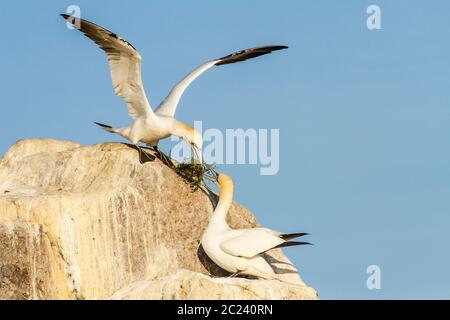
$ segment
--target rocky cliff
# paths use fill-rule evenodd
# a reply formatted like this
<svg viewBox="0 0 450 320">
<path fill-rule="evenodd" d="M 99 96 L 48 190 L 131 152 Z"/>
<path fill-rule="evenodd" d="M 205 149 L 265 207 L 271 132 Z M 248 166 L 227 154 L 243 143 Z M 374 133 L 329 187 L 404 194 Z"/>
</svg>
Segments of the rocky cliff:
<svg viewBox="0 0 450 320">
<path fill-rule="evenodd" d="M 199 190 L 194 192 L 183 179 L 157 159 L 141 164 L 136 149 L 121 143 L 106 143 L 87 147 L 71 142 L 41 139 L 19 141 L 9 149 L 0 161 L 0 299 L 260 299 L 317 299 L 315 290 L 304 285 L 293 266 L 280 250 L 274 250 L 265 256 L 285 280 L 299 285 L 287 285 L 277 281 L 216 277 L 226 275 L 206 257 L 199 245 L 199 241 L 217 199 Z M 243 206 L 234 204 L 229 215 L 230 225 L 235 228 L 257 226 L 255 219 Z"/>
</svg>

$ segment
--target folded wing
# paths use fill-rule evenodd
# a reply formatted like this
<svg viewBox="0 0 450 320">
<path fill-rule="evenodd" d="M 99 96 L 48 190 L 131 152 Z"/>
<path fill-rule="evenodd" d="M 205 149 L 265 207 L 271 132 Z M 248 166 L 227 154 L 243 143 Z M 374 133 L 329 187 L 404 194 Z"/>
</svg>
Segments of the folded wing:
<svg viewBox="0 0 450 320">
<path fill-rule="evenodd" d="M 233 236 L 224 241 L 220 244 L 220 248 L 225 252 L 233 256 L 250 258 L 272 249 L 277 248 L 294 245 L 298 245 L 311 244 L 307 242 L 294 242 L 283 239 L 284 234 L 265 228 L 254 228 L 252 229 L 247 229 L 235 230 L 235 236 Z M 305 235 L 307 234 L 299 234 L 299 236 Z"/>
</svg>

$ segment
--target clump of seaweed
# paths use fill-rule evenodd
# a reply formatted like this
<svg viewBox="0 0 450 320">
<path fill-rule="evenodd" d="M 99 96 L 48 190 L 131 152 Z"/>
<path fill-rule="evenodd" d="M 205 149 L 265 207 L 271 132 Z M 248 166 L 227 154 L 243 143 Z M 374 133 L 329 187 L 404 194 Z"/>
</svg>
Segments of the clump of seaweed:
<svg viewBox="0 0 450 320">
<path fill-rule="evenodd" d="M 216 166 L 207 164 L 204 162 L 199 162 L 195 157 L 187 158 L 184 162 L 178 163 L 172 159 L 169 155 L 167 155 L 158 148 L 156 147 L 152 147 L 151 150 L 155 151 L 154 156 L 161 160 L 167 166 L 172 169 L 178 174 L 184 178 L 187 182 L 191 184 L 193 191 L 196 191 L 201 185 L 203 181 L 204 187 L 210 191 L 211 191 L 207 185 L 205 179 L 213 182 L 214 184 L 217 180 L 218 174 L 216 170 Z"/>
<path fill-rule="evenodd" d="M 203 176 L 205 172 L 203 165 L 197 161 L 193 158 L 192 158 L 186 162 L 180 163 L 175 166 L 175 171 L 189 182 L 194 191 L 198 189 L 203 181 Z"/>
<path fill-rule="evenodd" d="M 194 157 L 184 162 L 178 163 L 175 167 L 175 171 L 190 183 L 194 192 L 200 187 L 202 182 L 204 182 L 204 186 L 209 190 L 210 190 L 206 184 L 205 179 L 212 181 L 216 181 L 217 173 L 214 165 L 208 165 L 205 163 L 199 163 Z"/>
</svg>

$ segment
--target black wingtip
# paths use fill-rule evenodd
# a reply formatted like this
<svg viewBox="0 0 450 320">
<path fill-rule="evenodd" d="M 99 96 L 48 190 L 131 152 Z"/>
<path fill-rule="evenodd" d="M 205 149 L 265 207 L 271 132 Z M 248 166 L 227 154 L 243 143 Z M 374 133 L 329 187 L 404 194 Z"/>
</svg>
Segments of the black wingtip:
<svg viewBox="0 0 450 320">
<path fill-rule="evenodd" d="M 264 46 L 251 48 L 238 51 L 226 56 L 219 58 L 215 64 L 217 66 L 234 63 L 237 62 L 242 61 L 271 53 L 271 52 L 288 48 L 288 46 L 282 45 L 271 45 L 267 46 Z"/>
<path fill-rule="evenodd" d="M 100 123 L 94 121 L 93 123 L 101 127 L 111 129 L 112 127 L 111 126 Z"/>
<path fill-rule="evenodd" d="M 71 15 L 62 13 L 60 16 L 65 19 L 68 23 L 70 23 L 74 25 L 78 22 L 78 23 L 84 20 L 79 17 L 78 17 Z"/>
<path fill-rule="evenodd" d="M 82 20 L 81 19 L 74 16 L 73 16 L 66 14 L 60 14 L 60 16 L 64 18 L 67 22 L 72 24 L 75 25 L 75 21 L 76 23 L 77 19 L 78 19 Z"/>
</svg>

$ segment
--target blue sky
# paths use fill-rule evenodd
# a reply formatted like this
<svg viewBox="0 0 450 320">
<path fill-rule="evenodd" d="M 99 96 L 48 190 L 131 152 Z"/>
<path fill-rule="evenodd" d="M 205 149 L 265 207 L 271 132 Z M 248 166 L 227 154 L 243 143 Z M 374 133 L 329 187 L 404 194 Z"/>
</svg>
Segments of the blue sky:
<svg viewBox="0 0 450 320">
<path fill-rule="evenodd" d="M 247 206 L 264 226 L 289 232 L 308 231 L 315 246 L 286 249 L 307 283 L 316 288 L 323 299 L 450 298 L 450 236 L 448 230 L 450 223 L 450 93 L 448 85 L 450 70 L 450 43 L 448 39 L 450 1 L 323 1 L 141 1 L 5 1 L 0 4 L 1 70 L 2 105 L 0 154 L 18 139 L 42 137 L 73 140 L 87 145 L 107 141 L 123 141 L 96 128 L 91 121 L 122 125 L 129 121 L 123 102 L 113 94 L 105 55 L 80 34 L 68 30 L 59 15 L 70 4 L 80 5 L 83 17 L 118 33 L 131 42 L 143 55 L 143 78 L 150 101 L 155 107 L 178 80 L 198 64 L 243 48 L 268 44 L 287 44 L 290 49 L 258 59 L 211 70 L 193 83 L 183 97 L 176 116 L 187 123 L 202 119 L 205 128 L 280 128 L 280 172 L 273 176 L 259 176 L 259 167 L 248 165 L 223 165 L 219 168 L 233 177 L 236 184 L 236 200 Z M 380 5 L 382 13 L 382 30 L 369 31 L 366 27 L 366 8 L 371 4 Z M 381 290 L 368 290 L 366 268 L 374 263 L 382 268 Z"/>
</svg>

